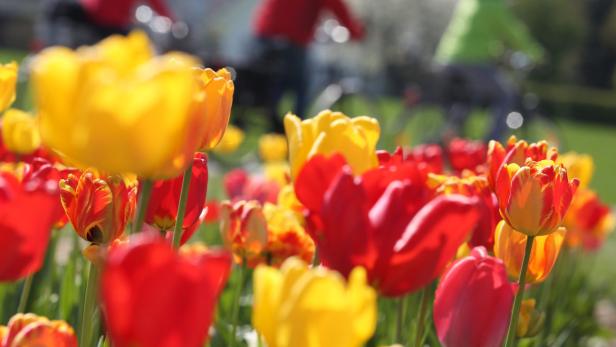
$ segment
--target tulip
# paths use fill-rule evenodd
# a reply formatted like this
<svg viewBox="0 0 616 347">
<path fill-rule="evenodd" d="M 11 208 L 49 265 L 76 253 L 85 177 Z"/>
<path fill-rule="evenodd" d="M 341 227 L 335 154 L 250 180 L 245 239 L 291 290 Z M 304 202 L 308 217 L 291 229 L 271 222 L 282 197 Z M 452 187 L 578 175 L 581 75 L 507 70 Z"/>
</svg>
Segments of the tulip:
<svg viewBox="0 0 616 347">
<path fill-rule="evenodd" d="M 465 170 L 469 170 L 473 172 L 483 172 L 486 161 L 486 153 L 487 151 L 485 143 L 478 141 L 474 141 L 466 139 L 455 138 L 447 145 L 447 153 L 449 162 L 453 170 L 459 173 L 463 172 Z"/>
<path fill-rule="evenodd" d="M 329 158 L 317 155 L 308 161 L 296 179 L 295 190 L 298 199 L 308 210 L 308 232 L 319 249 L 319 256 L 324 265 L 348 276 L 352 268 L 360 265 L 366 269 L 369 281 L 383 296 L 400 296 L 418 289 L 436 279 L 456 254 L 457 250 L 477 224 L 479 214 L 476 207 L 477 199 L 456 194 L 434 197 L 417 166 L 411 162 L 367 170 L 362 176 L 354 176 L 342 156 L 336 155 Z"/>
<path fill-rule="evenodd" d="M 214 152 L 222 154 L 229 154 L 235 152 L 240 145 L 243 141 L 245 136 L 243 131 L 239 128 L 232 125 L 229 125 L 221 139 L 213 149 Z"/>
<path fill-rule="evenodd" d="M 596 193 L 587 189 L 579 189 L 576 193 L 570 208 L 565 217 L 564 224 L 567 228 L 566 242 L 571 247 L 576 247 L 581 246 L 587 251 L 597 250 L 603 243 L 609 234 L 614 229 L 615 219 L 611 211 L 611 208 L 600 200 Z"/>
<path fill-rule="evenodd" d="M 266 202 L 270 202 L 275 203 L 280 189 L 279 184 L 273 181 L 269 181 L 260 177 L 251 176 L 243 169 L 234 169 L 225 174 L 223 179 L 223 183 L 227 197 L 232 201 L 251 200 L 255 200 L 262 204 Z"/>
<path fill-rule="evenodd" d="M 201 143 L 201 149 L 206 150 L 216 147 L 223 137 L 229 121 L 233 99 L 234 87 L 230 72 L 224 68 L 217 71 L 207 68 L 200 72 L 200 79 L 205 96 L 206 105 L 205 110 L 205 121 L 207 125 L 202 134 Z M 232 130 L 232 138 L 243 138 L 243 134 L 238 136 L 238 128 L 233 127 L 228 130 Z M 241 140 L 233 142 L 241 143 Z"/>
<path fill-rule="evenodd" d="M 566 169 L 550 160 L 543 160 L 539 162 L 535 162 L 529 159 L 524 166 L 520 167 L 516 164 L 508 164 L 498 177 L 495 190 L 499 203 L 500 210 L 503 218 L 512 228 L 529 236 L 539 236 L 551 233 L 559 226 L 567 211 L 579 183 L 577 179 L 569 181 Z"/>
<path fill-rule="evenodd" d="M 594 170 L 594 164 L 593 160 L 591 156 L 587 154 L 579 154 L 575 152 L 567 152 L 559 157 L 559 161 L 567 170 L 569 176 L 579 179 L 581 188 L 586 188 L 591 180 Z"/>
<path fill-rule="evenodd" d="M 495 189 L 496 184 L 498 177 L 504 170 L 505 165 L 514 163 L 520 166 L 524 165 L 527 159 L 534 161 L 549 160 L 556 161 L 558 154 L 557 148 L 549 147 L 547 141 L 543 141 L 529 144 L 523 140 L 518 141 L 515 136 L 511 136 L 505 147 L 499 142 L 494 140 L 489 142 L 487 158 L 488 174 L 488 180 L 492 188 Z"/>
<path fill-rule="evenodd" d="M 287 140 L 285 136 L 278 134 L 273 133 L 271 134 L 266 134 L 260 137 L 259 142 L 259 154 L 261 158 L 264 162 L 274 162 L 285 161 L 288 153 L 288 149 Z"/>
<path fill-rule="evenodd" d="M 535 237 L 532 247 L 526 275 L 526 283 L 536 283 L 541 282 L 546 279 L 557 260 L 559 253 L 565 237 L 566 229 L 561 227 L 554 232 L 548 235 Z M 510 278 L 519 279 L 527 239 L 527 236 L 512 229 L 505 221 L 501 221 L 496 227 L 495 236 L 496 240 L 494 250 L 495 256 L 503 260 Z"/>
<path fill-rule="evenodd" d="M 145 222 L 163 231 L 171 230 L 175 227 L 182 183 L 183 175 L 173 179 L 154 181 L 153 188 L 145 218 Z M 202 211 L 205 205 L 205 200 L 207 192 L 208 177 L 207 156 L 201 153 L 196 153 L 193 161 L 192 170 L 192 177 L 187 199 L 187 205 L 182 227 L 183 230 L 181 240 L 182 245 L 189 239 L 199 226 L 199 219 Z"/>
<path fill-rule="evenodd" d="M 536 303 L 535 299 L 526 299 L 522 301 L 520 313 L 519 318 L 519 322 L 517 326 L 516 332 L 516 336 L 521 337 L 532 337 L 537 335 L 540 331 L 543 326 L 545 319 L 545 315 L 541 312 L 536 309 Z"/>
<path fill-rule="evenodd" d="M 397 147 L 395 151 L 391 154 L 384 150 L 377 151 L 377 155 L 380 165 L 395 165 L 404 162 L 415 162 L 419 168 L 427 174 L 432 173 L 439 174 L 443 172 L 443 156 L 441 147 L 437 145 L 421 145 L 410 150 L 406 150 L 402 147 Z"/>
<path fill-rule="evenodd" d="M 12 104 L 15 99 L 16 94 L 15 90 L 16 88 L 18 65 L 14 62 L 6 64 L 0 64 L 0 112 L 1 112 L 8 108 Z"/>
<path fill-rule="evenodd" d="M 231 261 L 229 254 L 213 251 L 199 251 L 194 248 L 186 252 L 177 253 L 165 240 L 153 234 L 141 233 L 127 244 L 112 247 L 105 260 L 101 280 L 101 299 L 107 329 L 112 345 L 118 347 L 136 346 L 151 347 L 202 346 L 206 340 L 217 300 L 229 276 Z"/>
<path fill-rule="evenodd" d="M 437 288 L 435 295 L 433 315 L 437 335 L 443 347 L 501 347 L 508 326 L 514 295 L 514 289 L 508 281 L 504 265 L 499 259 L 489 256 L 483 247 L 477 247 L 472 251 L 470 256 L 457 261 L 444 273 Z"/>
<path fill-rule="evenodd" d="M 316 117 L 302 121 L 295 115 L 287 114 L 284 120 L 285 130 L 289 145 L 289 160 L 291 167 L 291 176 L 295 178 L 306 161 L 311 157 L 317 154 L 330 155 L 336 153 L 342 154 L 355 174 L 359 174 L 378 165 L 375 148 L 380 135 L 380 127 L 376 119 L 363 116 L 354 118 L 350 118 L 341 113 L 327 110 L 319 113 Z"/>
<path fill-rule="evenodd" d="M 309 269 L 305 263 L 295 258 L 291 258 L 282 265 L 281 270 L 261 265 L 255 269 L 253 283 L 254 289 L 253 326 L 264 338 L 269 347 L 314 347 L 321 346 L 360 347 L 375 333 L 377 315 L 376 294 L 366 283 L 366 272 L 361 268 L 354 268 L 346 283 L 338 273 L 321 268 Z"/>
<path fill-rule="evenodd" d="M 61 201 L 67 216 L 78 235 L 85 240 L 95 244 L 107 244 L 122 236 L 127 223 L 133 216 L 136 204 L 137 182 L 133 177 L 113 175 L 108 176 L 92 170 L 87 170 L 80 174 L 69 174 L 67 178 L 60 181 Z"/>
<path fill-rule="evenodd" d="M 198 65 L 198 61 L 192 57 L 181 53 L 173 53 L 154 58 L 147 37 L 144 32 L 134 32 L 125 37 L 112 36 L 91 47 L 83 47 L 76 51 L 60 47 L 53 47 L 45 50 L 33 60 L 32 77 L 36 106 L 38 111 L 41 136 L 44 144 L 71 159 L 83 167 L 93 167 L 111 174 L 122 174 L 131 173 L 143 178 L 156 179 L 176 177 L 186 168 L 202 141 L 201 134 L 205 133 L 208 122 L 203 116 L 206 106 L 202 81 L 195 77 L 194 67 Z"/>
<path fill-rule="evenodd" d="M 0 326 L 0 347 L 78 347 L 77 340 L 74 331 L 70 325 L 64 321 L 57 320 L 51 321 L 45 317 L 37 316 L 31 313 L 24 314 L 18 313 L 11 318 L 7 326 Z"/>
<path fill-rule="evenodd" d="M 292 206 L 284 205 L 284 197 L 276 204 L 266 203 L 263 208 L 263 213 L 267 224 L 268 236 L 267 245 L 265 249 L 266 256 L 270 265 L 279 266 L 288 258 L 295 256 L 307 263 L 312 261 L 315 251 L 315 244 L 305 230 L 302 214 L 294 210 Z"/>
<path fill-rule="evenodd" d="M 480 212 L 480 218 L 477 225 L 472 234 L 469 242 L 472 247 L 482 246 L 486 247 L 490 252 L 493 248 L 494 242 L 494 229 L 501 218 L 500 217 L 497 198 L 491 190 L 485 177 L 481 176 L 473 176 L 462 178 L 454 176 L 440 176 L 431 174 L 429 179 L 432 184 L 438 185 L 437 193 L 446 195 L 451 194 L 459 194 L 470 197 L 474 196 L 478 198 L 478 203 L 477 207 Z"/>
<path fill-rule="evenodd" d="M 0 281 L 14 281 L 25 277 L 34 273 L 40 269 L 43 263 L 52 227 L 57 220 L 61 212 L 61 208 L 58 202 L 58 190 L 56 182 L 40 172 L 29 172 L 27 168 L 24 172 L 19 173 L 0 170 L 0 248 Z M 25 164 L 28 168 L 30 164 Z"/>
<path fill-rule="evenodd" d="M 41 142 L 35 118 L 22 111 L 14 109 L 8 109 L 2 118 L 2 138 L 7 149 L 15 154 L 24 155 L 30 154 L 40 147 Z"/>
<path fill-rule="evenodd" d="M 220 213 L 220 226 L 221 234 L 225 247 L 234 254 L 237 263 L 247 262 L 248 265 L 253 266 L 261 261 L 262 253 L 267 243 L 267 224 L 261 206 L 258 202 L 254 201 L 239 201 L 235 203 L 231 203 L 227 201 L 222 203 Z"/>
</svg>

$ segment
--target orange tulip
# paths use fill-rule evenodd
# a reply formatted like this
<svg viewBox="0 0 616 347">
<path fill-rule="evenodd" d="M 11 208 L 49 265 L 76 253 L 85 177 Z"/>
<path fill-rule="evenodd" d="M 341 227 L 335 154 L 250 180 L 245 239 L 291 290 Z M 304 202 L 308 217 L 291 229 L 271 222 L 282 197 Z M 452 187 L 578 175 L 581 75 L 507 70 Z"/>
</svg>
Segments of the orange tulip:
<svg viewBox="0 0 616 347">
<path fill-rule="evenodd" d="M 229 121 L 233 99 L 234 87 L 230 72 L 224 68 L 217 71 L 207 68 L 199 72 L 206 103 L 205 104 L 205 115 L 207 127 L 202 135 L 201 148 L 205 150 L 215 147 L 220 141 L 224 134 Z"/>
<path fill-rule="evenodd" d="M 262 253 L 267 243 L 267 226 L 261 206 L 257 201 L 252 200 L 250 201 L 240 201 L 233 203 L 226 201 L 222 203 L 220 213 L 220 225 L 221 235 L 226 248 L 232 252 L 237 263 L 245 261 L 251 266 L 256 265 L 261 259 Z"/>
<path fill-rule="evenodd" d="M 60 181 L 61 201 L 68 218 L 78 235 L 84 239 L 95 244 L 109 243 L 121 236 L 127 223 L 132 217 L 135 209 L 137 188 L 136 180 L 118 175 L 106 176 L 91 170 L 87 170 L 79 176 L 71 173 L 67 178 Z"/>
<path fill-rule="evenodd" d="M 527 158 L 529 158 L 534 161 L 539 161 L 547 159 L 556 161 L 559 152 L 553 147 L 549 147 L 547 141 L 543 141 L 529 144 L 523 140 L 518 141 L 515 136 L 511 136 L 508 141 L 505 148 L 500 142 L 493 140 L 489 142 L 487 159 L 488 171 L 488 181 L 494 189 L 499 174 L 503 171 L 504 165 L 514 163 L 521 166 L 525 163 Z"/>
<path fill-rule="evenodd" d="M 541 282 L 547 278 L 556 261 L 565 237 L 566 229 L 561 227 L 554 232 L 548 235 L 536 237 L 532 246 L 528 269 L 526 275 L 526 283 L 536 283 Z M 509 226 L 505 221 L 502 221 L 496 226 L 494 251 L 495 256 L 503 260 L 510 277 L 515 279 L 519 278 L 520 270 L 523 260 L 527 237 L 526 235 L 516 231 Z"/>
<path fill-rule="evenodd" d="M 497 178 L 495 190 L 499 203 L 500 212 L 503 218 L 513 228 L 529 236 L 539 236 L 551 233 L 560 225 L 570 204 L 579 183 L 577 179 L 569 180 L 566 169 L 550 160 L 544 160 L 537 162 L 528 159 L 523 167 L 515 163 L 506 165 Z"/>
<path fill-rule="evenodd" d="M 78 347 L 77 340 L 74 331 L 70 325 L 64 321 L 51 321 L 45 317 L 37 316 L 31 313 L 24 314 L 18 313 L 11 318 L 7 326 L 0 326 L 0 347 Z"/>
</svg>

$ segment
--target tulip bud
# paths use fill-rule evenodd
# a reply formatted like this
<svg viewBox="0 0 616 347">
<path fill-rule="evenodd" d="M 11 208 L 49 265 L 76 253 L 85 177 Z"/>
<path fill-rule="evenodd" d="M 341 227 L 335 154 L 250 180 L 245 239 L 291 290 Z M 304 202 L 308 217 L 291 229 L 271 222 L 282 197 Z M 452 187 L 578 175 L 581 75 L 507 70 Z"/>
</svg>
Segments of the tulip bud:
<svg viewBox="0 0 616 347">
<path fill-rule="evenodd" d="M 12 152 L 17 154 L 24 155 L 30 154 L 40 147 L 41 143 L 37 122 L 36 122 L 35 118 L 22 111 L 14 109 L 8 109 L 2 118 L 2 138 L 7 149 Z"/>
<path fill-rule="evenodd" d="M 569 181 L 566 169 L 550 160 L 544 160 L 537 162 L 528 159 L 523 167 L 516 164 L 508 164 L 498 176 L 495 192 L 497 196 L 502 217 L 513 228 L 529 236 L 539 236 L 551 233 L 560 225 L 570 204 L 579 183 L 577 179 Z"/>
<path fill-rule="evenodd" d="M 535 299 L 526 299 L 522 301 L 519 316 L 518 324 L 516 330 L 516 336 L 521 338 L 522 337 L 534 337 L 540 332 L 543 327 L 545 320 L 545 314 L 541 312 L 536 309 L 536 303 Z"/>
<path fill-rule="evenodd" d="M 204 120 L 207 126 L 201 136 L 201 149 L 206 150 L 216 147 L 223 137 L 229 121 L 233 99 L 234 89 L 234 85 L 231 74 L 227 69 L 221 69 L 217 71 L 207 68 L 200 72 L 200 80 L 202 89 L 205 95 L 205 116 Z"/>
<path fill-rule="evenodd" d="M 555 264 L 565 237 L 566 229 L 561 227 L 554 232 L 547 235 L 535 237 L 532 247 L 526 277 L 526 283 L 536 283 L 541 282 L 546 279 Z M 494 250 L 495 256 L 503 260 L 511 279 L 518 279 L 523 260 L 527 237 L 526 235 L 516 231 L 509 226 L 505 221 L 501 221 L 497 226 L 495 230 L 495 243 Z"/>
<path fill-rule="evenodd" d="M 484 247 L 477 247 L 472 251 L 470 256 L 456 261 L 443 275 L 436 291 L 435 296 L 433 316 L 438 338 L 444 347 L 500 347 L 504 339 L 509 323 L 514 296 L 514 289 L 508 280 L 504 265 L 499 259 L 489 256 Z"/>
<path fill-rule="evenodd" d="M 0 64 L 0 112 L 4 111 L 7 108 L 12 104 L 15 99 L 15 93 L 17 78 L 17 73 L 18 67 L 15 61 L 7 64 Z"/>
</svg>

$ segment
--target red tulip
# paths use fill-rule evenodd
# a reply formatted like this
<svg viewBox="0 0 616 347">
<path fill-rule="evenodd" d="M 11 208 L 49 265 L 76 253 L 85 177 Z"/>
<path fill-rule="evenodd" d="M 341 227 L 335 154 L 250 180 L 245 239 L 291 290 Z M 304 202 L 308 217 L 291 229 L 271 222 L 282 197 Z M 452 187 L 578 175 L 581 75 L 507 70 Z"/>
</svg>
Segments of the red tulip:
<svg viewBox="0 0 616 347">
<path fill-rule="evenodd" d="M 482 247 L 478 247 L 472 250 L 471 255 L 456 262 L 444 273 L 435 294 L 433 317 L 438 337 L 444 347 L 500 347 L 508 328 L 514 296 L 514 288 L 508 281 L 506 270 L 501 260 L 487 255 L 487 251 Z"/>
<path fill-rule="evenodd" d="M 244 169 L 233 169 L 224 176 L 224 185 L 227 196 L 230 200 L 234 202 L 242 200 L 255 200 L 262 204 L 266 202 L 275 203 L 277 199 L 280 188 L 276 182 L 267 180 L 261 177 L 251 177 Z"/>
<path fill-rule="evenodd" d="M 218 296 L 226 283 L 231 267 L 231 256 L 225 252 L 205 251 L 175 252 L 168 242 L 154 234 L 143 233 L 126 244 L 112 247 L 105 261 L 101 281 L 102 306 L 108 330 L 113 346 L 118 347 L 138 346 L 143 347 L 187 347 L 202 346 L 207 339 L 208 333 Z"/>
<path fill-rule="evenodd" d="M 447 149 L 448 159 L 452 169 L 457 172 L 460 173 L 465 170 L 469 170 L 473 172 L 483 172 L 486 161 L 486 144 L 482 142 L 469 140 L 468 139 L 454 138 L 448 145 Z"/>
<path fill-rule="evenodd" d="M 43 262 L 52 227 L 61 213 L 61 207 L 58 203 L 59 197 L 57 182 L 42 173 L 31 171 L 29 164 L 25 164 L 25 168 L 21 181 L 15 173 L 6 171 L 0 171 L 0 281 L 13 281 L 27 276 L 39 270 Z"/>
<path fill-rule="evenodd" d="M 443 173 L 443 154 L 440 146 L 432 144 L 433 145 L 420 145 L 415 147 L 411 150 L 406 150 L 401 147 L 397 147 L 395 151 L 391 154 L 386 151 L 377 151 L 377 155 L 380 165 L 397 164 L 404 162 L 415 162 L 419 168 L 427 173 Z"/>
<path fill-rule="evenodd" d="M 328 159 L 322 156 L 315 156 L 306 163 L 296 180 L 295 185 L 297 197 L 308 210 L 308 231 L 316 244 L 323 264 L 338 271 L 347 276 L 354 266 L 363 266 L 367 271 L 370 282 L 382 294 L 388 296 L 399 296 L 423 287 L 435 279 L 454 256 L 457 249 L 477 223 L 479 214 L 475 207 L 477 199 L 455 194 L 433 198 L 432 192 L 427 186 L 421 171 L 416 163 L 408 162 L 368 170 L 360 176 L 354 177 L 342 157 L 336 155 Z"/>
<path fill-rule="evenodd" d="M 163 231 L 172 230 L 175 226 L 182 185 L 183 175 L 172 179 L 155 181 L 153 187 L 146 214 L 145 222 Z M 196 153 L 193 160 L 192 175 L 188 196 L 185 215 L 182 227 L 183 231 L 180 243 L 183 244 L 192 236 L 200 224 L 200 215 L 204 208 L 207 191 L 208 178 L 207 155 L 200 153 Z"/>
</svg>

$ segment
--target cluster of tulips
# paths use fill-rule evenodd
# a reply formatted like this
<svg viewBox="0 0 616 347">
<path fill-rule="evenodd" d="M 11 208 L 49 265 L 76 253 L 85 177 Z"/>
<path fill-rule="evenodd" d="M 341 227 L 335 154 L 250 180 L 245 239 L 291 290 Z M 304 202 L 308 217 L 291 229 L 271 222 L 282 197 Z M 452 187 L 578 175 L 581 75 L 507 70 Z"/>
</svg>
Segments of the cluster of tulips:
<svg viewBox="0 0 616 347">
<path fill-rule="evenodd" d="M 115 36 L 75 51 L 64 48 L 48 48 L 33 59 L 30 71 L 37 117 L 13 108 L 3 114 L 0 153 L 0 282 L 23 282 L 17 313 L 0 330 L 0 347 L 97 345 L 155 347 L 198 346 L 219 341 L 230 347 L 250 342 L 271 347 L 354 347 L 376 343 L 377 322 L 384 322 L 381 298 L 396 298 L 396 333 L 385 343 L 422 346 L 431 329 L 445 347 L 514 345 L 516 338 L 532 336 L 542 329 L 544 317 L 534 305 L 539 298 L 524 298 L 525 288 L 539 285 L 549 276 L 562 248 L 598 249 L 613 226 L 611 211 L 588 187 L 594 165 L 590 157 L 573 153 L 561 155 L 544 141 L 530 144 L 512 137 L 506 144 L 455 139 L 445 147 L 430 145 L 396 149 L 393 153 L 376 149 L 381 132 L 377 119 L 325 111 L 306 121 L 289 114 L 284 119 L 286 135 L 264 135 L 258 144 L 264 174 L 256 176 L 240 168 L 227 173 L 222 181 L 229 201 L 207 200 L 209 149 L 224 153 L 238 144 L 238 128 L 224 134 L 230 117 L 234 88 L 229 71 L 199 68 L 196 59 L 178 52 L 155 56 L 144 33 L 135 32 L 125 37 Z M 25 312 L 33 277 L 45 263 L 51 233 L 69 223 L 81 239 L 82 255 L 90 265 L 76 334 L 68 323 Z M 0 65 L 0 111 L 9 108 L 15 96 L 16 64 Z M 222 247 L 194 241 L 203 224 L 218 224 Z M 222 294 L 230 294 L 231 308 L 225 316 L 216 308 Z M 240 324 L 241 305 L 251 313 L 251 327 Z M 420 294 L 416 307 L 409 307 L 409 296 Z M 411 326 L 406 310 L 418 313 Z"/>
</svg>

